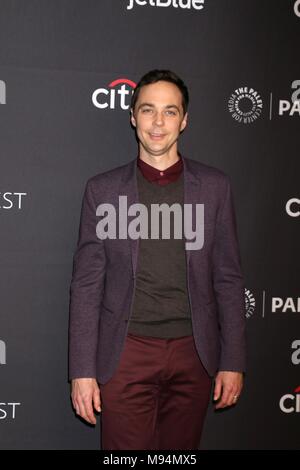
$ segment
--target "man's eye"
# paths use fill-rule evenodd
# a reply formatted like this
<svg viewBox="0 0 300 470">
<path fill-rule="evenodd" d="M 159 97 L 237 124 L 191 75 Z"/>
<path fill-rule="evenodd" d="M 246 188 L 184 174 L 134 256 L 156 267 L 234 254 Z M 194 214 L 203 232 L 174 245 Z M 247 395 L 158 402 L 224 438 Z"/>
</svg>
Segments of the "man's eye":
<svg viewBox="0 0 300 470">
<path fill-rule="evenodd" d="M 142 113 L 145 113 L 153 111 L 152 110 L 148 108 L 149 109 L 145 108 L 143 110 L 142 108 Z"/>
<path fill-rule="evenodd" d="M 176 113 L 174 111 L 169 110 L 166 112 L 172 115 L 175 115 Z"/>
</svg>

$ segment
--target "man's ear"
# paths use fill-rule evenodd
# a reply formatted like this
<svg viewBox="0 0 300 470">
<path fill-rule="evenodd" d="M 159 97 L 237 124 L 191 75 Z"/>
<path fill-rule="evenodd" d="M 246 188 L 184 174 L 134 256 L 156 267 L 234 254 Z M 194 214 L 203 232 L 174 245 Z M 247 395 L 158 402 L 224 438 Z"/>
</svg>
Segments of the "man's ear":
<svg viewBox="0 0 300 470">
<path fill-rule="evenodd" d="M 184 130 L 187 124 L 188 117 L 188 113 L 186 112 L 182 121 L 180 128 L 180 132 Z"/>
<path fill-rule="evenodd" d="M 130 112 L 131 116 L 130 119 L 133 126 L 136 127 L 136 121 L 134 115 L 133 109 L 131 108 L 130 107 Z"/>
</svg>

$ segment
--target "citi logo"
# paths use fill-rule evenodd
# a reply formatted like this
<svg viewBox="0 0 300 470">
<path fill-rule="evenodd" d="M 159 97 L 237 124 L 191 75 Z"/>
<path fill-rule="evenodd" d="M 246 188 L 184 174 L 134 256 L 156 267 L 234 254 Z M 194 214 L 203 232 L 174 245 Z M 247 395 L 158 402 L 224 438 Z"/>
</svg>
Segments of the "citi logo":
<svg viewBox="0 0 300 470">
<path fill-rule="evenodd" d="M 92 95 L 92 101 L 95 107 L 102 109 L 115 109 L 116 107 L 120 108 L 124 110 L 128 110 L 130 106 L 131 96 L 137 84 L 131 80 L 125 78 L 121 78 L 113 81 L 108 85 L 108 89 L 104 88 L 99 88 L 94 91 Z"/>
<path fill-rule="evenodd" d="M 2 80 L 0 80 L 0 104 L 6 104 L 6 83 Z"/>
<path fill-rule="evenodd" d="M 300 340 L 294 340 L 291 345 L 291 349 L 294 350 L 291 356 L 291 360 L 292 364 L 297 365 L 299 365 L 300 363 Z"/>
<path fill-rule="evenodd" d="M 0 365 L 2 365 L 6 364 L 6 343 L 2 340 L 0 340 Z"/>
<path fill-rule="evenodd" d="M 271 311 L 274 313 L 289 313 L 287 312 L 294 313 L 300 313 L 300 297 L 294 299 L 291 297 L 289 297 L 285 299 L 277 297 L 273 297 L 272 300 L 272 307 Z"/>
<path fill-rule="evenodd" d="M 291 217 L 299 217 L 300 215 L 300 199 L 298 198 L 292 198 L 288 200 L 285 207 L 287 214 Z"/>
<path fill-rule="evenodd" d="M 300 0 L 296 0 L 294 4 L 294 12 L 296 16 L 300 17 Z"/>
<path fill-rule="evenodd" d="M 279 403 L 280 410 L 284 413 L 299 413 L 300 411 L 300 386 L 299 386 L 295 389 L 294 394 L 286 394 L 281 397 Z"/>
<path fill-rule="evenodd" d="M 279 100 L 279 115 L 281 116 L 285 115 L 292 116 L 296 115 L 300 116 L 300 80 L 294 80 L 291 84 L 291 89 L 294 90 L 291 95 L 291 96 L 290 100 L 283 99 Z"/>
<path fill-rule="evenodd" d="M 185 9 L 189 9 L 202 10 L 204 6 L 204 0 L 147 0 L 128 0 L 127 10 L 132 10 L 136 6 L 144 6 L 148 5 L 154 7 L 169 7 Z"/>
</svg>

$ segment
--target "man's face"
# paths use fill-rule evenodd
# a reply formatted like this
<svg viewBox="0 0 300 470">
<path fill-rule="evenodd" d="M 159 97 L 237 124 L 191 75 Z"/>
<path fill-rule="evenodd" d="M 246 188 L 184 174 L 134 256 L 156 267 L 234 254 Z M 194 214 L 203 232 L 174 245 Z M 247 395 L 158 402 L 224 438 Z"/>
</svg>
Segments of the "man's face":
<svg viewBox="0 0 300 470">
<path fill-rule="evenodd" d="M 186 126 L 187 122 L 187 113 L 183 115 L 182 99 L 182 95 L 177 86 L 172 83 L 164 81 L 159 81 L 155 83 L 143 86 L 140 91 L 138 99 L 136 103 L 134 113 L 131 109 L 131 123 L 136 129 L 138 138 L 143 148 L 149 155 L 158 156 L 169 154 L 173 150 L 177 151 L 177 140 L 180 133 Z"/>
</svg>

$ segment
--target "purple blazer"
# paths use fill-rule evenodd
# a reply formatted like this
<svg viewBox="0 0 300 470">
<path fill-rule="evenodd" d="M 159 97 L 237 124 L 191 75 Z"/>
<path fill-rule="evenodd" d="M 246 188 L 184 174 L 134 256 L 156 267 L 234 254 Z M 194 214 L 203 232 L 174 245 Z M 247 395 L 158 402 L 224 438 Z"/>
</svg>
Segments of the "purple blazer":
<svg viewBox="0 0 300 470">
<path fill-rule="evenodd" d="M 134 297 L 139 240 L 123 239 L 112 239 L 100 240 L 97 236 L 95 228 L 100 219 L 96 215 L 96 207 L 102 203 L 111 203 L 118 209 L 119 195 L 128 195 L 128 205 L 139 202 L 136 175 L 137 167 L 135 159 L 125 165 L 95 176 L 87 181 L 82 204 L 78 243 L 74 257 L 73 272 L 70 290 L 69 359 L 69 379 L 93 377 L 100 383 L 106 383 L 112 376 L 117 367 L 125 341 Z M 244 282 L 241 267 L 234 208 L 229 178 L 220 170 L 182 156 L 184 177 L 184 202 L 190 204 L 204 204 L 204 244 L 201 250 L 186 250 L 187 276 L 187 284 L 191 308 L 191 316 L 195 345 L 200 358 L 209 375 L 213 377 L 218 370 L 245 371 L 245 315 Z"/>
</svg>

